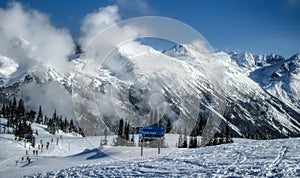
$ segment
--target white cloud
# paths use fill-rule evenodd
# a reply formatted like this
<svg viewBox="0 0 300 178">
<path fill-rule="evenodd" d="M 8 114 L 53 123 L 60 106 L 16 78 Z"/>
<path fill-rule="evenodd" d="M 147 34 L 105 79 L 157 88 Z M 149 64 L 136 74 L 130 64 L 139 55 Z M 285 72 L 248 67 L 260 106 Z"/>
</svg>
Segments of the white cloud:
<svg viewBox="0 0 300 178">
<path fill-rule="evenodd" d="M 48 117 L 52 117 L 54 110 L 57 110 L 57 114 L 65 116 L 71 119 L 75 119 L 73 108 L 71 95 L 65 90 L 63 86 L 56 82 L 50 82 L 42 85 L 36 83 L 32 83 L 22 86 L 18 95 L 21 98 L 25 99 L 25 103 L 28 108 L 37 111 L 39 106 L 41 105 L 43 107 L 43 111 Z"/>
<path fill-rule="evenodd" d="M 33 9 L 26 9 L 19 3 L 10 3 L 8 9 L 0 9 L 0 54 L 12 58 L 21 66 L 29 68 L 33 67 L 34 65 L 41 64 L 55 68 L 61 72 L 66 72 L 70 70 L 70 65 L 67 61 L 68 54 L 71 54 L 74 48 L 72 37 L 66 29 L 57 29 L 50 23 L 49 17 Z"/>
<path fill-rule="evenodd" d="M 95 13 L 87 14 L 83 20 L 82 24 L 80 28 L 80 29 L 82 33 L 82 37 L 80 38 L 80 42 L 82 45 L 84 47 L 100 33 L 102 32 L 108 27 L 113 24 L 117 22 L 121 19 L 120 15 L 118 13 L 118 7 L 116 6 L 108 6 L 103 8 L 99 8 Z"/>
</svg>

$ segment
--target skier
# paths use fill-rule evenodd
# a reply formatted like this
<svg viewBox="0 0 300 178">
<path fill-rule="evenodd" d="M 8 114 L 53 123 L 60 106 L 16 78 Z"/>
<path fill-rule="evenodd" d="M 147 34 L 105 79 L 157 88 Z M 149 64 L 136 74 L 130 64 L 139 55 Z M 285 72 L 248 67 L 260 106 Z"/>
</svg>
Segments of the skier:
<svg viewBox="0 0 300 178">
<path fill-rule="evenodd" d="M 36 150 L 36 156 L 38 156 L 38 150 Z"/>
<path fill-rule="evenodd" d="M 35 155 L 35 150 L 33 150 L 33 155 Z"/>
<path fill-rule="evenodd" d="M 16 167 L 18 163 L 18 160 L 16 160 Z"/>
<path fill-rule="evenodd" d="M 24 157 L 21 158 L 22 162 L 24 161 Z"/>
</svg>

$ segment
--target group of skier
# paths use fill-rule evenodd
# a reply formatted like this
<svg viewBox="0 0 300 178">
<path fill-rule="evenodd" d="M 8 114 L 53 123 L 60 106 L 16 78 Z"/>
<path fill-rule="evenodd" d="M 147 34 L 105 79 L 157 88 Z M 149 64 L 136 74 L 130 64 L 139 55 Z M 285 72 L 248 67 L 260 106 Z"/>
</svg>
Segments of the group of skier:
<svg viewBox="0 0 300 178">
<path fill-rule="evenodd" d="M 37 149 L 33 148 L 32 154 L 33 152 L 32 156 L 38 156 L 39 151 L 37 150 L 40 150 L 40 152 L 43 152 L 43 146 L 44 148 L 43 140 L 41 139 Z M 31 163 L 31 161 L 28 150 L 25 150 L 26 160 L 27 163 L 29 163 L 27 164 Z M 49 148 L 50 143 L 47 140 L 46 145 L 46 150 L 50 149 Z M 24 155 L 21 159 L 22 163 L 23 162 L 25 161 L 24 159 Z M 16 162 L 16 166 L 17 166 L 19 162 L 17 159 Z M 53 143 L 53 137 L 51 140 L 51 143 Z M 55 144 L 58 144 L 58 139 L 57 137 L 57 143 Z"/>
</svg>

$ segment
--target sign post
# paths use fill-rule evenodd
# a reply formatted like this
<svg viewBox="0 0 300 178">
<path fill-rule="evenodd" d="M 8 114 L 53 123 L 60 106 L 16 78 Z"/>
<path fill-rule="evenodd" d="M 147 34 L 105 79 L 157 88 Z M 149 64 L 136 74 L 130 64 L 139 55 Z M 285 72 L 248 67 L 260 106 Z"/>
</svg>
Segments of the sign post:
<svg viewBox="0 0 300 178">
<path fill-rule="evenodd" d="M 143 156 L 143 153 L 144 141 L 152 141 L 157 140 L 158 142 L 158 154 L 160 154 L 161 140 L 162 137 L 164 137 L 164 127 L 162 126 L 144 126 L 139 128 L 139 135 L 141 143 L 141 156 Z"/>
<path fill-rule="evenodd" d="M 144 142 L 142 138 L 141 143 L 141 156 L 143 156 L 143 152 Z"/>
<path fill-rule="evenodd" d="M 161 141 L 161 138 L 159 138 L 158 145 L 158 154 L 160 154 Z"/>
</svg>

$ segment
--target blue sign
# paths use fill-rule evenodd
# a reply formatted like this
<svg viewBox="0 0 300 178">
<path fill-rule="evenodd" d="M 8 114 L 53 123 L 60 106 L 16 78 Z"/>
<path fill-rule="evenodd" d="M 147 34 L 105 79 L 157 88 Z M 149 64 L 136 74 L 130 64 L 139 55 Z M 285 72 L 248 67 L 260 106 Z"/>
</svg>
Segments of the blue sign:
<svg viewBox="0 0 300 178">
<path fill-rule="evenodd" d="M 26 138 L 29 138 L 33 135 L 31 134 L 24 134 L 25 139 Z"/>
<path fill-rule="evenodd" d="M 162 126 L 142 126 L 144 127 L 139 127 L 139 132 L 140 138 L 144 139 L 145 138 L 152 139 L 164 137 L 164 127 Z"/>
</svg>

